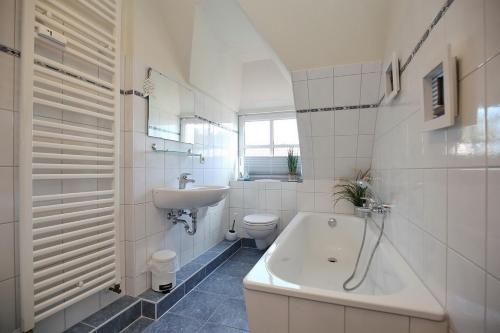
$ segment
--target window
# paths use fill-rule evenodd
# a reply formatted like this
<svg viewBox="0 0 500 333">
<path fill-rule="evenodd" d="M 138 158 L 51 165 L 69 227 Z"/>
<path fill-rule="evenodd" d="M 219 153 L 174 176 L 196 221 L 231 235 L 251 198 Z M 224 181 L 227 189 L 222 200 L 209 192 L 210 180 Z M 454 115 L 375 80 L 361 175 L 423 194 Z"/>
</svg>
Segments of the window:
<svg viewBox="0 0 500 333">
<path fill-rule="evenodd" d="M 240 116 L 240 140 L 241 172 L 248 172 L 249 175 L 285 175 L 288 173 L 286 157 L 289 149 L 293 147 L 295 154 L 300 155 L 298 134 L 295 113 L 290 113 L 279 113 L 258 115 Z"/>
</svg>

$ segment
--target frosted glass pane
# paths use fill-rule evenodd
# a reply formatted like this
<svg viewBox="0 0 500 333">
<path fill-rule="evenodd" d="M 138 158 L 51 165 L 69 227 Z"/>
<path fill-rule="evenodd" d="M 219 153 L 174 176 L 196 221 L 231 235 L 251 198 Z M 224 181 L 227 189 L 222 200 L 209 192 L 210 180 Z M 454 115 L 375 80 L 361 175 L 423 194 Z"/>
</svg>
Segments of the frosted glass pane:
<svg viewBox="0 0 500 333">
<path fill-rule="evenodd" d="M 271 149 L 269 148 L 246 148 L 245 151 L 245 156 L 252 156 L 257 157 L 257 156 L 261 157 L 266 156 L 272 156 L 271 153 Z"/>
<path fill-rule="evenodd" d="M 278 148 L 274 148 L 274 156 L 287 156 L 289 148 L 280 147 Z M 294 155 L 299 156 L 300 156 L 300 149 L 297 147 L 293 147 L 294 149 Z"/>
<path fill-rule="evenodd" d="M 274 145 L 298 145 L 299 143 L 296 119 L 283 119 L 281 120 L 275 120 L 273 124 L 274 128 Z"/>
<path fill-rule="evenodd" d="M 245 122 L 245 145 L 270 145 L 270 121 L 257 121 Z"/>
</svg>

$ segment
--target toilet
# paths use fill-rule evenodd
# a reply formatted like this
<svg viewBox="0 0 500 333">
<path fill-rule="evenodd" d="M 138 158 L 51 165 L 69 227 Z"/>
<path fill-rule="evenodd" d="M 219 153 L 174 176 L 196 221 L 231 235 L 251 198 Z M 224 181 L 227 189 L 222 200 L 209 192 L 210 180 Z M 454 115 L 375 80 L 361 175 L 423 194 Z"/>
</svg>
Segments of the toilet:
<svg viewBox="0 0 500 333">
<path fill-rule="evenodd" d="M 262 213 L 260 214 L 251 214 L 244 217 L 243 222 L 243 228 L 249 236 L 255 240 L 257 248 L 262 250 L 267 248 L 274 239 L 274 233 L 277 228 L 277 224 L 279 220 L 279 217 L 273 214 Z"/>
</svg>

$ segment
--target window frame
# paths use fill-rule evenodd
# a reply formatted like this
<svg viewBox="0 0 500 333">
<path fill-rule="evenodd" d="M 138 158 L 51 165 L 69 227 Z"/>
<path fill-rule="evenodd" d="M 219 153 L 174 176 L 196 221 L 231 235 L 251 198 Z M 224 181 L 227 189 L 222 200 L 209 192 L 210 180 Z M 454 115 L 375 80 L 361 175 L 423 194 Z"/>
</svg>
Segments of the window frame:
<svg viewBox="0 0 500 333">
<path fill-rule="evenodd" d="M 274 121 L 278 120 L 295 119 L 297 122 L 296 112 L 276 112 L 274 113 L 267 113 L 247 115 L 242 115 L 238 117 L 239 125 L 239 156 L 242 158 L 246 157 L 245 152 L 247 148 L 269 148 L 271 152 L 271 156 L 248 156 L 251 157 L 267 157 L 271 158 L 278 157 L 287 157 L 285 156 L 277 156 L 273 153 L 275 148 L 288 148 L 293 147 L 297 153 L 298 151 L 300 157 L 300 145 L 298 141 L 296 145 L 284 144 L 274 144 Z M 245 145 L 245 123 L 253 121 L 263 121 L 265 120 L 270 121 L 270 145 Z"/>
</svg>

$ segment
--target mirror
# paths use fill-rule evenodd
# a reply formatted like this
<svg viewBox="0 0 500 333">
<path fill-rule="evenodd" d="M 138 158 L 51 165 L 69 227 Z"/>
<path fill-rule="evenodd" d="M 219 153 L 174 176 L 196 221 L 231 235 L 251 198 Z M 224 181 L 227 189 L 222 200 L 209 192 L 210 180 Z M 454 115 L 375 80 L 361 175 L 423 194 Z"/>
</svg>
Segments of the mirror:
<svg viewBox="0 0 500 333">
<path fill-rule="evenodd" d="M 150 67 L 148 71 L 147 90 L 149 90 L 148 103 L 148 136 L 177 141 L 181 141 L 181 118 L 186 117 L 192 117 L 194 114 L 194 92 Z"/>
</svg>

